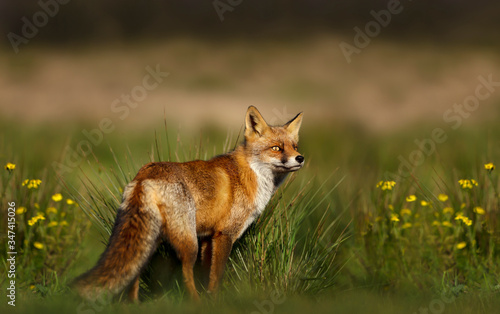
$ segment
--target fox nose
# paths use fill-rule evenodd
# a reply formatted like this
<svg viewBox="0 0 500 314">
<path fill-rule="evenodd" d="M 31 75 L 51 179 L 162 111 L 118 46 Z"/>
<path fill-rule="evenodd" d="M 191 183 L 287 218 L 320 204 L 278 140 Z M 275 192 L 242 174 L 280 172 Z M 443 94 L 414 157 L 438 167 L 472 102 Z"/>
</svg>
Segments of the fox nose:
<svg viewBox="0 0 500 314">
<path fill-rule="evenodd" d="M 303 163 L 305 159 L 302 155 L 297 155 L 299 156 L 296 156 L 295 160 L 296 158 L 296 160 L 299 164 Z"/>
</svg>

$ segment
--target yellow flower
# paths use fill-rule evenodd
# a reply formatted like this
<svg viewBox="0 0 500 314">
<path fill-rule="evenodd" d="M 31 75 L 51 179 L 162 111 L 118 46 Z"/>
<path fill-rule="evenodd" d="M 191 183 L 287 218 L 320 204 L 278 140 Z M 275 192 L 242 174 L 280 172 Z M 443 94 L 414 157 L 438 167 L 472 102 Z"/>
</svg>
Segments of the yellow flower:
<svg viewBox="0 0 500 314">
<path fill-rule="evenodd" d="M 49 209 L 48 207 L 46 211 L 47 213 L 48 214 L 52 213 L 56 214 L 57 213 L 57 209 L 54 207 L 49 207 Z"/>
<path fill-rule="evenodd" d="M 416 201 L 417 197 L 414 195 L 410 195 L 406 197 L 406 201 L 408 202 L 412 202 Z"/>
<path fill-rule="evenodd" d="M 40 249 L 40 250 L 44 248 L 44 245 L 42 243 L 38 242 L 34 242 L 33 244 L 35 248 Z"/>
<path fill-rule="evenodd" d="M 57 221 L 53 221 L 51 222 L 47 225 L 50 229 L 50 227 L 54 227 L 58 225 L 58 222 Z"/>
<path fill-rule="evenodd" d="M 4 168 L 10 172 L 14 170 L 16 167 L 16 165 L 12 163 L 10 163 L 10 162 L 6 164 Z"/>
<path fill-rule="evenodd" d="M 61 221 L 60 225 L 63 226 L 67 226 L 68 225 L 67 221 Z"/>
<path fill-rule="evenodd" d="M 488 172 L 492 172 L 495 168 L 495 165 L 492 163 L 488 163 L 484 165 L 484 167 L 487 171 L 488 169 Z"/>
<path fill-rule="evenodd" d="M 35 289 L 35 285 L 30 285 L 29 289 L 30 287 L 30 291 L 31 290 Z"/>
<path fill-rule="evenodd" d="M 376 186 L 378 188 L 380 188 L 385 191 L 386 190 L 392 190 L 396 183 L 395 181 L 379 181 Z"/>
<path fill-rule="evenodd" d="M 443 202 L 447 201 L 449 197 L 447 196 L 449 195 L 444 194 L 440 194 L 439 193 L 438 198 L 441 202 Z"/>
<path fill-rule="evenodd" d="M 440 222 L 436 220 L 435 219 L 432 223 L 432 226 L 440 226 Z"/>
<path fill-rule="evenodd" d="M 391 204 L 387 206 L 389 207 L 388 208 L 392 211 L 394 210 L 394 206 Z"/>
<path fill-rule="evenodd" d="M 397 214 L 392 214 L 390 220 L 394 222 L 398 222 L 400 221 Z"/>
<path fill-rule="evenodd" d="M 465 242 L 461 242 L 457 244 L 456 247 L 456 248 L 460 250 L 466 247 L 467 243 Z"/>
<path fill-rule="evenodd" d="M 421 201 L 421 206 L 425 206 L 423 207 L 428 206 L 430 205 L 430 203 L 424 200 Z"/>
<path fill-rule="evenodd" d="M 63 198 L 61 194 L 59 193 L 57 193 L 53 195 L 52 198 L 53 201 L 58 202 L 62 200 Z"/>
<path fill-rule="evenodd" d="M 400 215 L 402 216 L 407 215 L 411 215 L 411 210 L 409 209 L 405 209 L 407 208 L 403 209 L 400 211 Z"/>
<path fill-rule="evenodd" d="M 407 222 L 402 225 L 402 229 L 405 229 L 413 227 L 412 226 L 412 224 L 408 222 Z"/>
<path fill-rule="evenodd" d="M 463 189 L 471 189 L 475 186 L 478 186 L 478 184 L 476 180 L 472 179 L 468 180 L 469 179 L 462 179 L 458 181 L 462 188 Z"/>
<path fill-rule="evenodd" d="M 37 179 L 27 179 L 23 181 L 22 186 L 26 186 L 29 189 L 37 189 L 42 182 L 41 180 Z"/>
<path fill-rule="evenodd" d="M 66 202 L 68 205 L 72 205 L 75 204 L 75 201 L 71 200 L 72 199 L 67 199 Z"/>
<path fill-rule="evenodd" d="M 460 220 L 466 224 L 468 226 L 472 225 L 472 220 L 471 220 L 467 217 L 463 215 L 464 214 L 460 212 L 456 214 L 455 220 Z"/>
<path fill-rule="evenodd" d="M 27 208 L 22 206 L 20 208 L 19 206 L 16 210 L 16 214 L 19 215 L 20 215 L 26 212 L 27 210 Z"/>
<path fill-rule="evenodd" d="M 453 225 L 448 221 L 443 221 L 442 224 L 443 226 L 448 227 L 452 227 Z"/>
<path fill-rule="evenodd" d="M 453 214 L 454 210 L 450 207 L 447 207 L 443 209 L 443 213 L 445 214 L 450 213 L 448 214 Z"/>
<path fill-rule="evenodd" d="M 28 222 L 29 225 L 32 226 L 37 222 L 40 220 L 45 220 L 45 216 L 44 218 L 43 214 L 38 213 L 37 216 L 32 217 Z"/>
<path fill-rule="evenodd" d="M 466 207 L 466 203 L 462 203 L 460 207 L 462 209 L 464 209 Z"/>
<path fill-rule="evenodd" d="M 476 207 L 472 210 L 476 213 L 480 215 L 484 215 L 485 214 L 485 210 L 481 207 Z"/>
</svg>

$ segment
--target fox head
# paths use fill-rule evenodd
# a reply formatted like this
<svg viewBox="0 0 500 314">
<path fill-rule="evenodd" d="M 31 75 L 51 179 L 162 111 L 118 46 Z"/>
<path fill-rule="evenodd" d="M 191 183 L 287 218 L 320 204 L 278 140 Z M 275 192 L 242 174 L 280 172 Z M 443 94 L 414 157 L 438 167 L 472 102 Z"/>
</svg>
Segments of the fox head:
<svg viewBox="0 0 500 314">
<path fill-rule="evenodd" d="M 283 173 L 297 171 L 304 165 L 304 158 L 298 151 L 299 130 L 302 122 L 302 113 L 297 114 L 292 120 L 281 126 L 269 126 L 263 118 L 259 111 L 254 106 L 250 106 L 247 111 L 245 122 L 245 146 L 253 161 L 258 163 L 262 166 L 268 167 L 274 172 Z"/>
</svg>

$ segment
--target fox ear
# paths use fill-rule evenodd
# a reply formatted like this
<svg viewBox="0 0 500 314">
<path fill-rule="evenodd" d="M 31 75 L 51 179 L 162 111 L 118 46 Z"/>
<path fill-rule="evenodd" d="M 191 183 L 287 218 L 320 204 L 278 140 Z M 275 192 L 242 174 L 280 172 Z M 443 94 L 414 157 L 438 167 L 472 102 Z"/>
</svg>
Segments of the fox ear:
<svg viewBox="0 0 500 314">
<path fill-rule="evenodd" d="M 298 142 L 298 136 L 299 130 L 301 126 L 303 114 L 302 112 L 298 114 L 297 114 L 294 118 L 285 124 L 284 127 L 292 137 L 294 137 Z"/>
<path fill-rule="evenodd" d="M 256 107 L 250 106 L 247 111 L 246 115 L 245 124 L 246 122 L 245 135 L 247 137 L 251 137 L 255 135 L 262 136 L 263 134 L 269 127 Z"/>
</svg>

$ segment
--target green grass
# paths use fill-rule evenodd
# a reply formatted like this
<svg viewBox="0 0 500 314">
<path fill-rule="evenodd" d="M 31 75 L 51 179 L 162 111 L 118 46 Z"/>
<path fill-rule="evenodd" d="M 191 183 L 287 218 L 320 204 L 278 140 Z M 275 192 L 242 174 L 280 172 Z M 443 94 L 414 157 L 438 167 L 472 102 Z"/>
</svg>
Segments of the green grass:
<svg viewBox="0 0 500 314">
<path fill-rule="evenodd" d="M 192 304 L 187 297 L 177 270 L 178 265 L 167 246 L 160 251 L 142 281 L 141 304 L 135 305 L 117 302 L 93 307 L 75 298 L 67 287 L 71 279 L 93 265 L 105 247 L 99 243 L 106 241 L 123 188 L 142 164 L 152 160 L 185 160 L 211 157 L 235 145 L 236 136 L 228 140 L 222 132 L 211 130 L 198 135 L 165 133 L 159 126 L 156 134 L 112 134 L 74 171 L 59 177 L 52 172 L 52 161 L 61 160 L 66 143 L 73 147 L 80 139 L 77 130 L 68 138 L 49 128 L 28 131 L 12 125 L 7 127 L 14 138 L 0 138 L 0 184 L 2 221 L 6 222 L 7 202 L 13 200 L 27 211 L 17 215 L 16 237 L 17 261 L 17 312 L 67 312 L 102 309 L 106 312 L 170 311 L 192 313 L 203 310 L 216 313 L 251 312 L 284 312 L 316 311 L 362 312 L 368 308 L 377 313 L 418 312 L 422 309 L 437 309 L 443 304 L 443 313 L 462 313 L 490 312 L 499 306 L 500 266 L 499 183 L 498 168 L 489 173 L 484 167 L 489 161 L 499 165 L 500 150 L 493 134 L 498 134 L 498 126 L 484 126 L 456 131 L 407 177 L 397 177 L 393 188 L 384 190 L 376 186 L 379 181 L 393 180 L 384 174 L 398 170 L 400 154 L 406 158 L 415 148 L 414 139 L 425 137 L 424 127 L 417 132 L 410 129 L 396 135 L 374 136 L 355 130 L 319 129 L 305 125 L 301 134 L 301 152 L 306 156 L 307 166 L 295 175 L 278 191 L 264 214 L 236 244 L 227 267 L 223 286 L 218 301 L 205 297 L 202 305 Z M 48 138 L 39 154 L 16 143 L 36 143 L 39 137 Z M 465 190 L 457 182 L 461 179 L 475 179 L 479 185 Z M 43 182 L 34 190 L 21 185 L 25 179 L 39 179 Z M 17 166 L 12 172 L 2 169 L 8 161 Z M 29 221 L 38 214 L 45 218 L 30 226 Z M 1 285 L 4 292 L 8 285 L 7 276 L 1 276 Z M 51 198 L 56 193 L 62 193 L 62 202 Z M 407 202 L 408 195 L 416 195 L 416 202 Z M 0 230 L 5 235 L 7 223 L 2 223 Z M 11 309 L 4 301 L 0 308 Z M 456 218 L 458 213 L 470 220 Z M 79 204 L 67 204 L 67 198 Z M 2 236 L 2 248 L 8 239 Z M 34 242 L 44 245 L 39 250 Z"/>
</svg>

